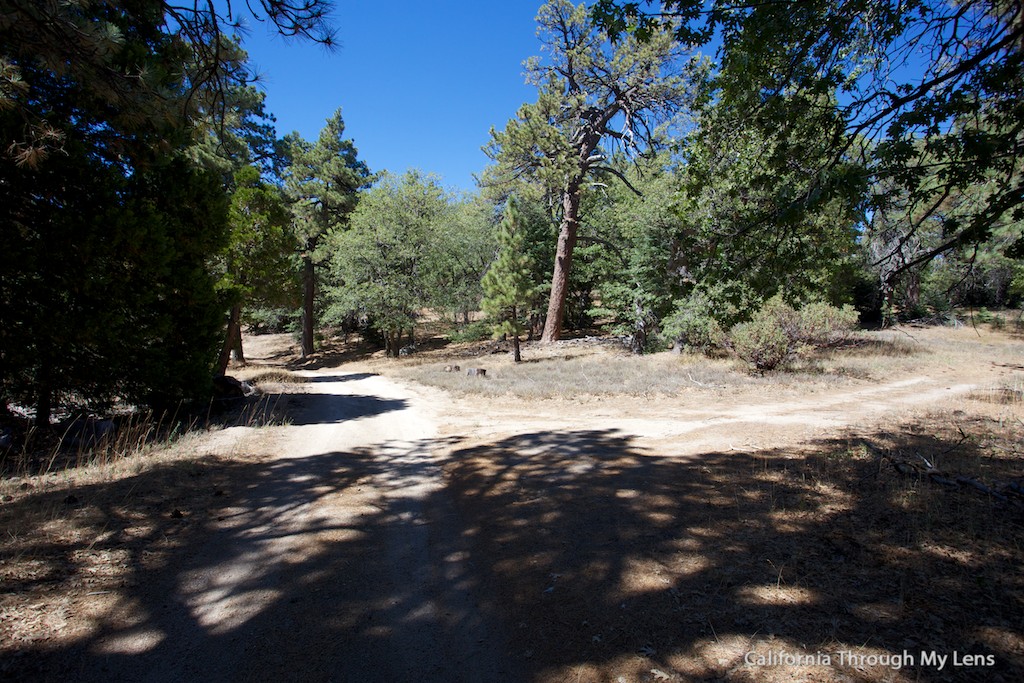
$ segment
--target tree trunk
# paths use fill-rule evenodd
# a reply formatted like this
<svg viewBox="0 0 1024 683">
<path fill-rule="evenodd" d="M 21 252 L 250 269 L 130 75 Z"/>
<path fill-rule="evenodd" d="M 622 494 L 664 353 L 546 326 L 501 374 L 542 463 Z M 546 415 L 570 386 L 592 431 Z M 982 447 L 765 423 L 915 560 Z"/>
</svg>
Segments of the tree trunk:
<svg viewBox="0 0 1024 683">
<path fill-rule="evenodd" d="M 917 309 L 920 303 L 920 281 L 921 279 L 919 271 L 912 271 L 907 273 L 906 280 L 907 284 L 906 289 L 906 295 L 908 308 Z"/>
<path fill-rule="evenodd" d="M 402 335 L 402 330 L 388 330 L 385 334 L 385 351 L 386 357 L 393 358 L 398 358 L 401 345 Z"/>
<path fill-rule="evenodd" d="M 577 239 L 580 199 L 578 184 L 572 184 L 563 194 L 563 214 L 557 246 L 547 317 L 541 341 L 547 343 L 559 340 L 561 336 L 568 288 L 568 282 L 573 252 Z"/>
<path fill-rule="evenodd" d="M 216 372 L 216 376 L 224 376 L 228 366 L 232 351 L 241 348 L 240 319 L 242 305 L 238 303 L 231 306 L 227 327 L 226 336 L 218 360 Z"/>
<path fill-rule="evenodd" d="M 232 360 L 245 367 L 246 363 L 244 354 L 243 341 L 240 326 L 240 319 L 239 321 L 239 325 L 235 339 L 235 343 L 232 349 Z"/>
<path fill-rule="evenodd" d="M 896 315 L 894 310 L 895 300 L 895 283 L 896 277 L 894 274 L 887 277 L 883 277 L 881 283 L 881 290 L 882 302 L 881 306 L 882 322 L 882 327 L 887 328 L 891 326 L 895 323 Z"/>
<path fill-rule="evenodd" d="M 306 245 L 310 247 L 303 256 L 303 281 L 304 288 L 303 305 L 301 353 L 303 359 L 314 352 L 314 307 L 315 285 L 315 265 L 312 259 L 312 245 Z"/>
<path fill-rule="evenodd" d="M 512 356 L 515 363 L 521 362 L 520 339 L 519 340 L 518 321 L 519 311 L 517 306 L 513 305 L 511 308 L 511 319 L 516 329 L 515 330 L 512 336 Z"/>
<path fill-rule="evenodd" d="M 51 381 L 49 368 L 44 365 L 39 370 L 37 374 L 37 387 L 36 416 L 35 423 L 36 427 L 49 428 L 52 412 L 53 389 Z"/>
<path fill-rule="evenodd" d="M 648 329 L 646 312 L 639 301 L 634 301 L 634 331 L 631 342 L 631 352 L 636 355 L 643 354 L 646 348 L 648 339 Z"/>
</svg>

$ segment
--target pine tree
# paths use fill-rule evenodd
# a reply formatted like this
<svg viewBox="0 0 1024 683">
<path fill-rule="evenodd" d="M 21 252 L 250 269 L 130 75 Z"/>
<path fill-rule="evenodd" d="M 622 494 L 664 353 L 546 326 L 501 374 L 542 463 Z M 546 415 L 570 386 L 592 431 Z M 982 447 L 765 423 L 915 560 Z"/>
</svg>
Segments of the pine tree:
<svg viewBox="0 0 1024 683">
<path fill-rule="evenodd" d="M 558 197 L 561 217 L 542 342 L 551 342 L 560 339 L 570 287 L 569 277 L 581 219 L 581 199 L 586 188 L 597 179 L 624 178 L 619 170 L 608 163 L 616 151 L 637 159 L 662 145 L 662 129 L 695 94 L 694 83 L 703 76 L 704 66 L 697 60 L 683 61 L 684 48 L 668 30 L 652 33 L 644 44 L 628 37 L 613 45 L 593 23 L 586 4 L 575 5 L 569 0 L 549 0 L 538 12 L 538 36 L 544 44 L 545 59 L 533 58 L 525 63 L 528 81 L 539 88 L 537 102 L 523 105 L 502 131 L 492 130 L 492 139 L 484 151 L 500 166 L 496 176 L 509 180 L 525 176 L 541 182 Z"/>
<path fill-rule="evenodd" d="M 532 260 L 526 249 L 525 235 L 515 198 L 509 197 L 497 237 L 499 248 L 497 257 L 484 276 L 482 284 L 484 290 L 483 309 L 494 321 L 493 329 L 495 337 L 511 334 L 513 347 L 512 354 L 515 362 L 521 362 L 520 342 L 519 336 L 525 328 L 524 315 L 531 300 L 535 294 L 536 286 L 530 277 L 533 267 Z"/>
<path fill-rule="evenodd" d="M 303 277 L 303 321 L 301 350 L 304 358 L 314 352 L 315 297 L 318 267 L 322 256 L 318 251 L 321 241 L 331 231 L 343 229 L 356 205 L 359 191 L 369 186 L 373 179 L 366 163 L 357 158 L 357 151 L 351 139 L 344 138 L 345 126 L 340 108 L 328 119 L 315 144 L 308 143 L 295 133 L 288 139 L 292 161 L 286 173 L 285 190 L 293 202 L 294 229 L 300 243 Z"/>
</svg>

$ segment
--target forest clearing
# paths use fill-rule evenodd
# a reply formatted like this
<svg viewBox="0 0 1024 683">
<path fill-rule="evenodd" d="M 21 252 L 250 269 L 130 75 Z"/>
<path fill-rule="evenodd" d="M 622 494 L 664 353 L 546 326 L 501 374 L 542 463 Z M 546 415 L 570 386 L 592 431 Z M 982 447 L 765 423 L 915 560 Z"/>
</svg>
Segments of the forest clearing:
<svg viewBox="0 0 1024 683">
<path fill-rule="evenodd" d="M 241 425 L 189 434 L 168 450 L 3 482 L 1 643 L 5 676 L 17 679 L 146 680 L 286 678 L 375 680 L 806 681 L 1018 680 L 1024 668 L 1021 615 L 1022 505 L 1019 492 L 1024 422 L 1024 343 L 1017 334 L 983 328 L 909 328 L 858 334 L 855 344 L 810 361 L 801 371 L 755 377 L 731 362 L 664 354 L 638 358 L 604 339 L 573 339 L 520 365 L 477 344 L 449 345 L 396 361 L 369 354 L 337 365 L 331 354 L 348 352 L 340 339 L 316 358 L 301 361 L 289 334 L 248 338 L 250 365 L 236 372 L 261 386 L 264 409 Z M 551 378 L 567 372 L 565 393 L 536 396 L 535 378 L 514 376 L 522 367 Z M 453 362 L 488 368 L 482 379 L 443 371 Z M 920 658 L 932 652 L 960 659 L 942 670 Z M 942 482 L 959 476 L 991 489 Z"/>
<path fill-rule="evenodd" d="M 345 0 L 1 0 L 0 22 L 0 678 L 39 681 L 713 681 L 914 682 L 1024 680 L 1024 166 L 1024 3 L 1017 0 L 570 0 L 359 3 Z"/>
</svg>

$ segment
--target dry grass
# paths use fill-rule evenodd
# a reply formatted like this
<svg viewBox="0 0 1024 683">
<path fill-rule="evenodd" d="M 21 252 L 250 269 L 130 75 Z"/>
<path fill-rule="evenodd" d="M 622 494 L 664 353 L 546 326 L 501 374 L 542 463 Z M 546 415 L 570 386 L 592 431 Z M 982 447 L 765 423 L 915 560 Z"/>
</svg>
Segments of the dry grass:
<svg viewBox="0 0 1024 683">
<path fill-rule="evenodd" d="M 838 663 L 838 652 L 887 656 L 908 651 L 967 652 L 994 657 L 993 667 L 948 669 L 951 680 L 1020 680 L 1024 672 L 1024 574 L 1024 528 L 1020 504 L 998 502 L 969 489 L 952 491 L 928 481 L 901 476 L 855 438 L 820 442 L 799 451 L 712 453 L 685 460 L 654 457 L 628 436 L 610 430 L 523 435 L 458 450 L 447 471 L 466 518 L 479 520 L 475 550 L 517 625 L 516 647 L 531 663 L 538 681 L 571 681 L 585 661 L 584 680 L 871 681 L 933 680 L 937 669 L 918 664 L 901 669 Z M 873 445 L 894 457 L 926 456 L 947 469 L 993 483 L 1021 476 L 1020 428 L 981 417 L 952 421 L 936 415 L 895 434 L 870 434 Z M 829 666 L 751 665 L 746 658 L 782 652 L 806 656 L 832 654 Z"/>
<path fill-rule="evenodd" d="M 456 345 L 404 359 L 377 361 L 371 365 L 375 371 L 464 395 L 507 396 L 525 399 L 546 399 L 584 396 L 674 396 L 683 391 L 745 388 L 766 390 L 841 387 L 855 381 L 886 379 L 916 371 L 934 353 L 931 347 L 897 332 L 862 333 L 842 348 L 822 351 L 781 371 L 754 377 L 743 362 L 730 358 L 711 358 L 697 354 L 676 355 L 666 352 L 635 357 L 620 345 L 601 339 L 573 340 L 553 345 L 523 344 L 523 363 L 514 364 L 501 345 L 483 345 L 503 351 L 499 353 L 481 352 L 481 345 Z M 486 369 L 486 378 L 468 376 L 465 371 L 472 367 Z M 451 364 L 460 366 L 458 372 L 445 371 Z"/>
<path fill-rule="evenodd" d="M 665 457 L 651 443 L 612 429 L 529 430 L 511 436 L 454 442 L 445 468 L 446 496 L 454 498 L 485 598 L 482 608 L 500 615 L 509 628 L 513 656 L 535 681 L 860 681 L 1024 681 L 1024 508 L 1016 499 L 998 500 L 967 486 L 952 489 L 924 477 L 900 474 L 891 462 L 919 462 L 922 456 L 949 476 L 964 475 L 992 487 L 1021 479 L 1024 472 L 1023 341 L 1009 334 L 985 335 L 966 329 L 865 333 L 856 345 L 820 354 L 790 372 L 753 377 L 734 361 L 662 354 L 639 359 L 602 342 L 526 347 L 523 365 L 468 345 L 452 345 L 394 361 L 372 358 L 344 370 L 370 369 L 468 394 L 548 399 L 547 404 L 585 393 L 609 398 L 698 396 L 735 392 L 769 401 L 786 392 L 811 395 L 842 386 L 868 386 L 903 376 L 969 369 L 997 367 L 1005 376 L 946 409 L 887 420 L 885 429 L 871 427 L 788 448 L 704 452 L 692 457 Z M 40 651 L 57 630 L 71 641 L 89 605 L 117 592 L 135 576 L 199 545 L 199 524 L 243 472 L 264 474 L 260 457 L 211 448 L 223 432 L 183 434 L 171 450 L 149 449 L 132 456 L 70 463 L 71 467 L 0 482 L 0 641 L 3 653 Z M 886 656 L 907 651 L 991 655 L 993 666 L 938 669 L 918 663 L 902 668 L 839 661 L 839 652 Z M 293 374 L 257 366 L 234 374 L 267 390 L 297 381 Z M 755 663 L 778 653 L 833 656 L 833 662 L 798 667 Z M 280 423 L 287 401 L 266 410 L 238 414 L 243 424 Z M 486 379 L 465 376 L 466 367 L 487 367 Z M 464 372 L 444 373 L 443 366 L 455 362 Z"/>
<path fill-rule="evenodd" d="M 139 417 L 124 424 L 108 438 L 70 452 L 55 450 L 45 458 L 43 468 L 34 469 L 26 462 L 18 475 L 0 478 L 0 650 L 0 678 L 26 653 L 56 638 L 69 639 L 91 627 L 89 615 L 106 608 L 107 602 L 136 581 L 133 577 L 146 568 L 160 566 L 187 544 L 195 529 L 190 519 L 221 502 L 224 491 L 232 486 L 231 476 L 224 474 L 240 458 L 233 444 L 245 433 L 248 449 L 258 445 L 259 426 L 281 422 L 276 397 L 264 396 L 239 404 L 212 425 L 164 430 L 159 423 Z M 251 451 L 242 459 L 253 460 Z"/>
</svg>

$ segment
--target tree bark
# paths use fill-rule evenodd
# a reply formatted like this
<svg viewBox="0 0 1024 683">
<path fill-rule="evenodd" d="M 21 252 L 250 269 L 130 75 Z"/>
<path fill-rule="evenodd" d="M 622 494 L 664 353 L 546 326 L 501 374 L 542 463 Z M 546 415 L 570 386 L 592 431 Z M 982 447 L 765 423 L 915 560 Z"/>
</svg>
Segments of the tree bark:
<svg viewBox="0 0 1024 683">
<path fill-rule="evenodd" d="M 308 245 L 307 253 L 303 255 L 303 284 L 304 288 L 302 325 L 301 356 L 305 358 L 314 352 L 314 308 L 315 286 L 315 265 L 312 258 L 312 245 Z"/>
<path fill-rule="evenodd" d="M 216 376 L 224 376 L 228 366 L 232 351 L 241 348 L 240 321 L 241 311 L 242 307 L 240 302 L 232 305 L 230 310 L 225 340 L 222 346 L 217 365 Z"/>
<path fill-rule="evenodd" d="M 563 215 L 558 240 L 547 316 L 541 342 L 548 343 L 559 340 L 561 337 L 572 257 L 577 238 L 580 202 L 579 184 L 571 184 L 563 194 Z"/>
<path fill-rule="evenodd" d="M 239 320 L 237 331 L 235 338 L 235 343 L 232 349 L 231 354 L 232 360 L 245 367 L 246 363 L 244 353 L 243 342 L 240 325 L 240 318 Z"/>
</svg>

